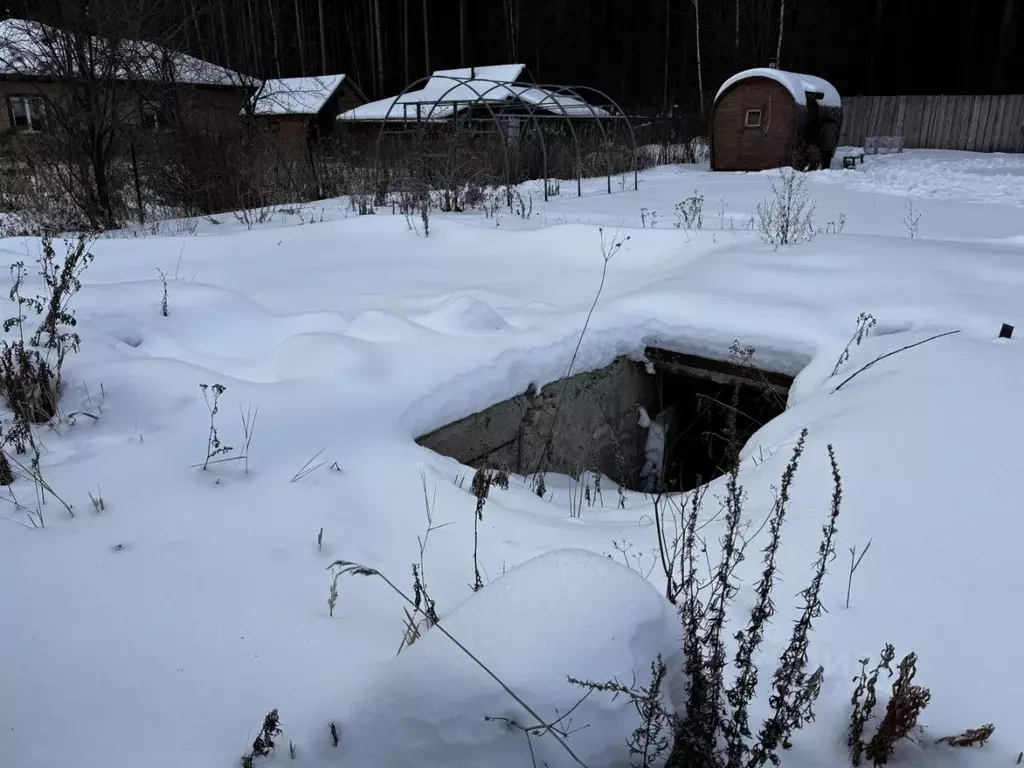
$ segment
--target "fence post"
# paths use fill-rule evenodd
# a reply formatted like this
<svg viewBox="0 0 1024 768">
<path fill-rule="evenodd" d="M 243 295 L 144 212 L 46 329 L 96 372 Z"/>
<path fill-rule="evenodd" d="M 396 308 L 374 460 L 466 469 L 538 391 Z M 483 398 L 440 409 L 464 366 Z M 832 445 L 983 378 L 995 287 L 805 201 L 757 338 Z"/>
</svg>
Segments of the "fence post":
<svg viewBox="0 0 1024 768">
<path fill-rule="evenodd" d="M 145 214 L 142 201 L 141 189 L 137 159 L 136 148 L 133 140 L 130 144 L 130 149 L 132 164 L 138 215 L 140 227 L 145 224 Z"/>
<path fill-rule="evenodd" d="M 311 142 L 307 140 L 307 150 L 308 158 L 313 178 L 315 189 L 316 199 L 323 199 L 324 195 L 314 155 L 313 146 Z"/>
</svg>

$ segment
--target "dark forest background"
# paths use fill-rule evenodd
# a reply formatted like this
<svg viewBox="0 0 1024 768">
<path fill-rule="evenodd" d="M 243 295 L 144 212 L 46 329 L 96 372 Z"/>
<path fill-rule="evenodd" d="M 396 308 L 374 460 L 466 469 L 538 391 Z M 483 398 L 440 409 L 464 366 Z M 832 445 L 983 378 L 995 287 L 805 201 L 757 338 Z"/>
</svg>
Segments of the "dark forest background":
<svg viewBox="0 0 1024 768">
<path fill-rule="evenodd" d="M 779 49 L 780 15 L 783 19 L 780 67 L 824 76 L 844 94 L 991 94 L 1024 91 L 1023 0 L 984 0 L 944 4 L 919 0 L 0 0 L 0 14 L 34 19 L 59 26 L 72 18 L 84 18 L 98 9 L 147 18 L 154 37 L 200 57 L 260 78 L 347 72 L 371 99 L 392 95 L 409 82 L 441 68 L 522 61 L 538 83 L 589 86 L 603 90 L 632 112 L 660 112 L 675 103 L 690 110 L 709 103 L 722 80 L 739 69 L 770 64 Z"/>
</svg>

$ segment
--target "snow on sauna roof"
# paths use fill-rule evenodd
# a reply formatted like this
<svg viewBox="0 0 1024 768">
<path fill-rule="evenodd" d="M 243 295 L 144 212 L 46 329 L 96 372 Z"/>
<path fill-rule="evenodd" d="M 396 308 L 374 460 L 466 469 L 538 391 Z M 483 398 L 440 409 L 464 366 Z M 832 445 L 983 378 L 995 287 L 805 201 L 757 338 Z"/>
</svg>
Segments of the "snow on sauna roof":
<svg viewBox="0 0 1024 768">
<path fill-rule="evenodd" d="M 338 119 L 352 121 L 425 120 L 429 114 L 431 120 L 439 120 L 450 117 L 455 109 L 463 110 L 470 102 L 483 101 L 495 103 L 515 98 L 553 113 L 581 117 L 609 115 L 605 110 L 591 106 L 577 98 L 534 86 L 516 84 L 526 66 L 522 64 L 510 64 L 434 71 L 422 88 L 355 107 L 339 115 Z"/>
<path fill-rule="evenodd" d="M 115 77 L 125 81 L 148 82 L 173 82 L 182 84 L 228 86 L 259 85 L 259 81 L 212 63 L 144 41 L 122 40 L 117 43 L 122 49 L 119 54 L 120 62 Z M 0 20 L 0 75 L 14 75 L 44 77 L 62 77 L 67 75 L 67 67 L 63 61 L 58 61 L 65 45 L 59 36 L 63 34 L 75 35 L 37 22 L 18 19 Z M 96 36 L 91 42 L 101 54 L 110 43 Z"/>
<path fill-rule="evenodd" d="M 774 80 L 781 84 L 789 90 L 797 102 L 802 104 L 806 102 L 806 92 L 820 92 L 824 95 L 820 102 L 823 107 L 841 107 L 841 98 L 837 89 L 824 79 L 814 76 L 790 72 L 772 68 L 754 68 L 737 73 L 724 82 L 715 97 L 716 103 L 724 92 L 737 83 L 751 78 L 765 78 Z"/>
<path fill-rule="evenodd" d="M 299 77 L 265 80 L 258 95 L 254 112 L 258 115 L 314 115 L 319 113 L 346 78 L 345 74 L 309 77 Z"/>
</svg>

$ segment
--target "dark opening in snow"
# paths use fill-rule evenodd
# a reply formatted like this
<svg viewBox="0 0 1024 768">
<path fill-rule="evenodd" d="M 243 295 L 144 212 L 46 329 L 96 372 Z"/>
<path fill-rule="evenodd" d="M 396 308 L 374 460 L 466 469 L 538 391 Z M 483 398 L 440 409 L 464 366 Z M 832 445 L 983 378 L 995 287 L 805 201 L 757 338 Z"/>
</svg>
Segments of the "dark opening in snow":
<svg viewBox="0 0 1024 768">
<path fill-rule="evenodd" d="M 760 426 L 784 411 L 792 376 L 756 368 L 753 364 L 715 360 L 648 347 L 645 354 L 650 366 L 621 357 L 605 368 L 573 376 L 527 392 L 417 438 L 419 444 L 475 468 L 495 466 L 526 477 L 541 472 L 578 476 L 586 470 L 597 471 L 628 489 L 647 492 L 689 490 L 726 472 L 728 416 L 738 387 L 736 422 L 738 446 L 742 447 Z"/>
<path fill-rule="evenodd" d="M 717 361 L 648 347 L 647 357 L 654 365 L 656 381 L 656 398 L 649 413 L 654 429 L 664 428 L 664 471 L 660 481 L 651 476 L 651 457 L 646 457 L 649 465 L 646 476 L 641 478 L 646 491 L 658 487 L 670 491 L 690 490 L 727 472 L 729 451 L 728 432 L 729 415 L 735 409 L 736 450 L 740 450 L 759 428 L 784 411 L 792 378 L 784 374 L 761 370 L 751 365 Z M 648 438 L 646 448 L 657 448 Z"/>
</svg>

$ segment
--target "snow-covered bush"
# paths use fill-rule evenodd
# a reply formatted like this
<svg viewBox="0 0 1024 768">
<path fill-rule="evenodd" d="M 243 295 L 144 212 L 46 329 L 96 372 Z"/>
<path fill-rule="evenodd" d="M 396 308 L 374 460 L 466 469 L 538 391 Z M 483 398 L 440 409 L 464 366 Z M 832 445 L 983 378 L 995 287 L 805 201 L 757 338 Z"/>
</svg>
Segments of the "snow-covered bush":
<svg viewBox="0 0 1024 768">
<path fill-rule="evenodd" d="M 703 218 L 704 196 L 700 194 L 695 190 L 694 195 L 683 200 L 675 206 L 676 214 L 675 229 L 694 230 L 701 230 L 703 227 Z"/>
<path fill-rule="evenodd" d="M 648 144 L 637 147 L 636 155 L 638 164 L 641 169 L 645 169 L 663 165 L 696 164 L 707 162 L 710 158 L 710 148 L 706 137 L 698 136 L 684 142 Z"/>
<path fill-rule="evenodd" d="M 763 242 L 773 245 L 776 249 L 783 246 L 810 241 L 816 235 L 813 223 L 813 215 L 816 207 L 807 190 L 805 177 L 795 169 L 782 169 L 778 177 L 768 177 L 772 197 L 757 205 L 758 233 Z"/>
</svg>

